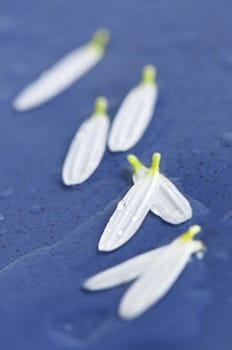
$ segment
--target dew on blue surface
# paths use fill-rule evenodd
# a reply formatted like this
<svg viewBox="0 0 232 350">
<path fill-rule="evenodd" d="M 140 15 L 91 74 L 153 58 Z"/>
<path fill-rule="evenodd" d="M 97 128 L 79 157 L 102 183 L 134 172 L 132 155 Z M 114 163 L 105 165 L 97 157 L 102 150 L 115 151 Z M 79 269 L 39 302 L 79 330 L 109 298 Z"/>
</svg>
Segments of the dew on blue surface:
<svg viewBox="0 0 232 350">
<path fill-rule="evenodd" d="M 0 221 L 3 221 L 4 220 L 4 216 L 1 212 L 0 214 Z"/>
<path fill-rule="evenodd" d="M 28 190 L 28 192 L 32 194 L 36 194 L 38 190 L 38 189 L 34 187 L 30 187 Z"/>
<path fill-rule="evenodd" d="M 215 258 L 218 260 L 220 260 L 220 262 L 230 262 L 230 254 L 227 254 L 229 253 L 224 250 L 226 249 L 220 248 L 215 252 Z"/>
<path fill-rule="evenodd" d="M 221 223 L 225 223 L 230 226 L 232 226 L 232 211 L 229 211 L 229 212 L 225 214 L 221 220 Z"/>
<path fill-rule="evenodd" d="M 199 216 L 206 216 L 209 212 L 209 208 L 208 208 L 201 202 L 195 199 L 191 198 L 190 197 L 190 201 L 193 211 L 194 215 Z"/>
<path fill-rule="evenodd" d="M 103 0 L 103 6 L 90 6 L 90 1 L 63 1 L 48 0 L 35 9 L 33 2 L 23 0 L 19 3 L 4 1 L 2 20 L 10 13 L 18 32 L 10 31 L 2 39 L 3 54 L 1 58 L 1 126 L 2 134 L 1 193 L 5 186 L 15 185 L 14 195 L 1 202 L 10 206 L 0 210 L 6 217 L 0 227 L 9 219 L 9 249 L 1 249 L 1 263 L 4 267 L 13 259 L 16 246 L 26 254 L 40 245 L 47 222 L 56 221 L 58 210 L 68 209 L 64 211 L 65 224 L 54 227 L 59 237 L 71 228 L 69 212 L 77 210 L 81 217 L 87 218 L 83 233 L 80 226 L 74 233 L 78 243 L 64 246 L 61 255 L 56 253 L 54 264 L 48 264 L 49 259 L 42 259 L 40 264 L 27 257 L 1 272 L 1 348 L 15 349 L 20 345 L 25 350 L 87 349 L 102 350 L 143 348 L 152 349 L 193 350 L 226 349 L 232 343 L 230 327 L 231 323 L 231 289 L 232 285 L 230 248 L 231 244 L 232 210 L 230 193 L 231 179 L 229 171 L 218 173 L 218 183 L 213 183 L 209 173 L 210 167 L 214 169 L 219 159 L 226 165 L 230 164 L 228 140 L 223 137 L 224 131 L 231 131 L 231 101 L 232 81 L 230 77 L 232 70 L 231 39 L 231 15 L 232 3 L 225 0 L 177 2 L 164 1 L 132 2 L 111 2 Z M 197 198 L 196 190 L 201 199 L 194 208 L 194 216 L 200 214 L 207 242 L 207 252 L 203 261 L 195 260 L 163 301 L 136 321 L 126 324 L 120 321 L 119 329 L 111 326 L 107 335 L 98 328 L 99 319 L 89 327 L 89 334 L 93 334 L 97 340 L 86 346 L 82 322 L 95 317 L 100 299 L 110 313 L 116 310 L 115 294 L 119 300 L 121 291 L 110 291 L 83 298 L 83 311 L 72 309 L 67 316 L 59 314 L 44 332 L 48 336 L 41 336 L 36 316 L 46 313 L 51 299 L 55 301 L 58 294 L 65 313 L 68 300 L 66 285 L 71 280 L 68 289 L 70 294 L 74 289 L 73 298 L 80 306 L 80 294 L 76 293 L 80 278 L 90 276 L 98 259 L 95 249 L 103 224 L 88 218 L 95 213 L 95 196 L 101 210 L 121 193 L 129 183 L 129 174 L 119 179 L 116 175 L 121 174 L 121 168 L 126 165 L 125 155 L 106 156 L 99 173 L 100 183 L 91 178 L 92 189 L 73 187 L 68 190 L 56 185 L 60 178 L 56 169 L 62 162 L 64 148 L 83 115 L 88 115 L 91 98 L 101 88 L 115 98 L 117 110 L 124 94 L 133 83 L 138 69 L 149 60 L 157 64 L 159 71 L 161 99 L 150 130 L 134 151 L 148 158 L 154 147 L 176 159 L 179 153 L 180 164 L 172 162 L 166 168 L 170 174 L 179 174 L 185 192 Z M 65 95 L 44 107 L 21 117 L 14 114 L 9 105 L 14 94 L 37 73 L 69 48 L 86 39 L 92 28 L 96 27 L 101 19 L 112 28 L 112 45 L 103 64 Z M 115 254 L 120 263 L 124 258 L 124 252 L 132 256 L 139 250 L 149 249 L 169 240 L 174 228 L 150 216 L 144 226 L 147 235 L 139 235 L 123 250 Z M 213 300 L 205 316 L 204 308 L 210 298 L 205 291 L 194 287 L 204 266 L 208 267 L 209 282 L 204 275 L 201 284 L 212 292 Z M 41 202 L 34 197 L 40 192 L 50 208 L 50 213 L 32 214 L 29 209 L 32 204 Z M 109 212 L 102 212 L 101 221 L 105 223 L 117 203 L 112 201 Z M 32 220 L 23 221 L 23 212 L 28 210 L 31 218 L 41 218 L 35 226 Z M 204 161 L 200 175 L 195 162 L 199 153 Z M 83 196 L 82 191 L 91 199 L 91 204 L 78 205 Z M 104 268 L 111 266 L 111 254 L 101 260 Z M 181 34 L 192 33 L 203 40 L 184 39 Z M 217 56 L 223 50 L 225 61 L 224 67 L 217 62 Z M 63 282 L 62 277 L 67 276 L 72 267 L 77 269 L 81 267 L 80 272 L 76 272 Z M 218 225 L 221 235 L 211 234 L 208 228 Z M 0 31 L 4 34 L 12 25 L 0 24 Z M 194 143 L 188 144 L 184 141 L 185 134 L 195 139 Z M 184 169 L 191 174 L 186 183 L 183 177 Z M 86 17 L 91 18 L 91 29 L 86 24 Z M 21 64 L 23 68 L 12 71 L 16 64 Z M 52 188 L 57 188 L 57 195 L 50 195 Z M 217 209 L 221 214 L 222 222 L 218 222 Z M 92 257 L 92 263 L 85 262 L 88 255 Z M 64 27 L 59 25 L 63 13 Z M 51 180 L 47 175 L 56 170 Z M 202 174 L 206 175 L 203 181 L 197 177 Z M 57 46 L 50 49 L 52 42 L 56 42 Z M 36 344 L 39 336 L 43 345 Z M 216 153 L 214 157 L 208 156 L 211 151 Z M 16 196 L 16 188 L 23 190 Z M 210 210 L 212 215 L 202 218 Z M 75 31 L 76 25 L 84 30 Z M 35 200 L 30 202 L 25 200 L 29 197 Z M 8 338 L 8 344 L 4 344 L 4 338 Z M 104 201 L 103 188 L 107 194 Z M 51 27 L 51 12 L 54 16 Z M 88 305 L 92 298 L 91 310 Z M 119 158 L 119 166 L 114 162 Z M 45 251 L 50 258 L 50 250 Z M 132 42 L 134 51 L 130 52 Z M 223 97 L 228 96 L 225 104 Z"/>
<path fill-rule="evenodd" d="M 12 187 L 7 187 L 9 188 L 5 188 L 2 192 L 1 190 L 0 197 L 2 199 L 9 197 L 13 194 L 14 190 L 14 188 Z"/>
<path fill-rule="evenodd" d="M 196 253 L 196 256 L 198 260 L 202 260 L 204 257 L 204 252 L 200 251 Z"/>
<path fill-rule="evenodd" d="M 7 233 L 7 229 L 1 229 L 0 231 L 0 235 L 3 235 Z"/>
<path fill-rule="evenodd" d="M 226 53 L 223 58 L 223 60 L 222 58 L 225 67 L 229 69 L 232 69 L 232 55 L 229 53 L 230 54 Z"/>
<path fill-rule="evenodd" d="M 222 136 L 222 141 L 224 145 L 224 146 L 229 147 L 231 147 L 232 145 L 232 132 L 225 132 Z"/>
<path fill-rule="evenodd" d="M 33 204 L 30 209 L 30 212 L 33 213 L 41 213 L 39 212 L 43 211 L 43 207 L 39 204 Z"/>
<path fill-rule="evenodd" d="M 201 153 L 203 151 L 199 148 L 194 148 L 192 151 L 192 153 L 197 155 Z"/>
<path fill-rule="evenodd" d="M 109 312 L 105 309 L 93 309 L 89 308 L 89 310 L 76 310 L 75 312 L 69 311 L 55 313 L 49 318 L 48 323 L 49 323 L 47 329 L 50 337 L 55 343 L 69 347 L 73 347 L 86 344 L 99 337 L 106 326 L 109 326 Z"/>
</svg>

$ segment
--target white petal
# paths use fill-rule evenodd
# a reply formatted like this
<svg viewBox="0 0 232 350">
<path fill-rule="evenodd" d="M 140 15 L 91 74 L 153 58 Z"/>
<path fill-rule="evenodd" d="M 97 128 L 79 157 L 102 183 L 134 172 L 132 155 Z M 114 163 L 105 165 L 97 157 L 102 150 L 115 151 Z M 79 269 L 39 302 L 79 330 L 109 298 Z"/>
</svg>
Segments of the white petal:
<svg viewBox="0 0 232 350">
<path fill-rule="evenodd" d="M 131 90 L 131 92 L 127 95 L 120 108 L 114 120 L 110 134 L 108 144 L 111 151 L 123 151 L 127 150 L 136 144 L 142 136 L 146 129 L 152 117 L 157 97 L 157 84 L 140 84 L 140 85 Z"/>
<path fill-rule="evenodd" d="M 166 294 L 175 282 L 185 267 L 192 253 L 192 242 L 186 243 L 181 243 L 172 243 L 163 250 L 163 254 L 158 256 L 158 259 L 154 259 L 152 263 L 148 268 L 147 272 L 140 277 L 128 290 L 123 297 L 119 307 L 119 313 L 122 318 L 129 319 L 135 318 L 144 312 L 157 302 Z"/>
<path fill-rule="evenodd" d="M 133 173 L 132 178 L 134 183 L 135 183 L 140 179 L 144 177 L 147 173 L 148 169 L 145 167 L 142 168 L 138 171 L 135 173 Z"/>
<path fill-rule="evenodd" d="M 111 251 L 121 246 L 129 240 L 136 232 L 141 225 L 146 216 L 150 209 L 158 186 L 158 176 L 149 174 L 143 178 L 136 183 L 127 193 L 124 197 L 119 203 L 115 211 L 109 221 L 102 235 L 98 246 L 99 250 L 106 251 Z"/>
<path fill-rule="evenodd" d="M 72 185 L 79 184 L 86 180 L 95 170 L 98 166 L 103 156 L 105 151 L 109 126 L 109 121 L 107 115 L 93 115 L 82 124 L 78 130 L 71 144 L 67 155 L 64 164 L 62 172 L 63 182 L 67 185 Z"/>
<path fill-rule="evenodd" d="M 130 259 L 125 262 L 108 269 L 86 280 L 83 286 L 85 289 L 92 290 L 99 290 L 104 289 L 111 288 L 115 286 L 120 285 L 133 280 L 142 274 L 149 264 L 161 254 L 164 248 L 162 246 L 161 248 L 152 250 L 148 252 L 139 255 Z"/>
<path fill-rule="evenodd" d="M 184 222 L 188 220 L 192 217 L 192 210 L 190 205 L 188 201 L 175 186 L 171 181 L 164 176 L 165 175 L 160 174 L 159 188 L 156 194 L 152 205 L 151 210 L 154 214 L 161 217 L 165 221 L 172 224 L 179 224 Z M 146 167 L 142 167 L 138 172 L 136 172 L 132 177 L 135 184 L 139 179 L 143 178 L 148 171 Z"/>
<path fill-rule="evenodd" d="M 153 213 L 159 216 L 165 221 L 172 224 L 179 224 L 184 222 L 188 220 L 192 217 L 192 210 L 190 205 L 188 201 L 175 186 L 171 181 L 167 179 L 164 175 L 160 174 L 159 189 L 157 195 L 154 199 L 154 201 L 151 209 Z"/>
<path fill-rule="evenodd" d="M 73 51 L 64 57 L 48 70 L 43 73 L 40 77 L 24 89 L 16 98 L 14 102 L 14 108 L 17 110 L 22 111 L 33 108 L 49 100 L 57 95 L 76 81 L 96 64 L 101 58 L 103 54 L 100 50 L 97 50 L 89 45 L 83 47 Z"/>
</svg>

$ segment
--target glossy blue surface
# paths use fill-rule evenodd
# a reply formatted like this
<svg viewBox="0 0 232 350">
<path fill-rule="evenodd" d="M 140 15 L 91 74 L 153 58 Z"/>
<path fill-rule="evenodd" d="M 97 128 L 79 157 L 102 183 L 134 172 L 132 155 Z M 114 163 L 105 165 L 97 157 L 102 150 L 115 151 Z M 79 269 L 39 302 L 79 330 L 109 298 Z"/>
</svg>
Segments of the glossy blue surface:
<svg viewBox="0 0 232 350">
<path fill-rule="evenodd" d="M 232 142 L 232 50 L 231 19 L 232 3 L 226 0 L 132 1 L 86 0 L 6 1 L 0 0 L 0 41 L 1 45 L 0 66 L 0 250 L 0 350 L 14 350 L 113 349 L 206 350 L 231 349 L 232 299 L 232 266 L 231 262 L 232 198 L 231 192 L 232 174 L 231 162 Z M 80 290 L 83 280 L 94 273 L 137 254 L 168 242 L 188 227 L 189 223 L 176 227 L 166 224 L 150 213 L 137 234 L 127 245 L 112 254 L 99 254 L 96 249 L 97 243 L 103 229 L 118 200 L 131 184 L 131 173 L 124 154 L 111 154 L 107 151 L 99 170 L 81 187 L 64 188 L 60 176 L 62 163 L 69 143 L 78 126 L 92 110 L 93 101 L 97 95 L 105 95 L 110 101 L 109 113 L 113 117 L 127 91 L 138 81 L 142 67 L 149 62 L 157 66 L 160 95 L 154 119 L 144 137 L 132 151 L 148 164 L 153 151 L 161 151 L 162 157 L 161 168 L 189 198 L 194 210 L 192 222 L 203 226 L 202 238 L 207 245 L 208 251 L 203 261 L 193 259 L 174 287 L 163 300 L 141 317 L 131 322 L 121 321 L 117 316 L 117 305 L 127 286 L 92 294 Z M 51 64 L 68 51 L 86 42 L 94 31 L 101 26 L 111 29 L 112 37 L 105 59 L 80 81 L 57 98 L 42 107 L 26 113 L 16 113 L 11 106 L 13 98 L 27 84 Z"/>
</svg>

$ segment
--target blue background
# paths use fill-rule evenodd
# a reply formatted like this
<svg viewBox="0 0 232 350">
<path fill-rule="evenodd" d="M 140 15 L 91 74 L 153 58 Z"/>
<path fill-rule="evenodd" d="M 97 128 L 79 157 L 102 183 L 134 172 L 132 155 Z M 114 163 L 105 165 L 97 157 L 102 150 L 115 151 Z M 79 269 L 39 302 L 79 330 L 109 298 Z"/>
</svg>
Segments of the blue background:
<svg viewBox="0 0 232 350">
<path fill-rule="evenodd" d="M 232 29 L 231 20 L 232 2 L 224 0 L 190 0 L 168 1 L 96 0 L 92 1 L 58 0 L 35 1 L 27 0 L 0 0 L 0 11 L 0 199 L 0 350 L 119 349 L 200 350 L 231 349 L 232 299 L 231 235 L 232 227 L 232 170 L 231 166 L 232 134 L 231 116 L 232 112 Z M 201 236 L 208 248 L 204 261 L 193 259 L 177 283 L 164 299 L 142 316 L 130 323 L 117 318 L 117 305 L 127 286 L 92 294 L 79 289 L 84 279 L 94 273 L 137 254 L 169 242 L 188 227 L 189 223 L 174 228 L 149 213 L 142 227 L 133 239 L 121 249 L 111 254 L 99 254 L 96 249 L 98 239 L 116 203 L 131 185 L 131 173 L 124 154 L 111 154 L 107 151 L 97 172 L 83 185 L 70 188 L 63 187 L 60 174 L 63 160 L 71 139 L 80 123 L 90 114 L 95 96 L 104 95 L 109 99 L 109 114 L 113 117 L 124 96 L 139 79 L 142 66 L 148 63 L 156 64 L 160 93 L 155 115 L 143 139 L 132 150 L 148 165 L 153 151 L 162 152 L 161 170 L 171 178 L 188 197 L 195 211 L 191 223 L 201 224 L 203 228 Z M 12 100 L 19 91 L 64 54 L 87 41 L 95 30 L 103 26 L 110 29 L 112 36 L 105 58 L 87 75 L 57 98 L 38 109 L 24 113 L 17 113 L 12 108 Z"/>
</svg>

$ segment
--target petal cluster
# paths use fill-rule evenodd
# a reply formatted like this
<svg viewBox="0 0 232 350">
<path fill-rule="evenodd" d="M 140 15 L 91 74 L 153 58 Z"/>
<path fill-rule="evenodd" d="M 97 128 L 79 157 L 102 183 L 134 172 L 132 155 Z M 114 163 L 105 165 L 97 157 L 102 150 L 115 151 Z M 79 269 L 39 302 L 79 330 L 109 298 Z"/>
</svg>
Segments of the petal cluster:
<svg viewBox="0 0 232 350">
<path fill-rule="evenodd" d="M 128 289 L 120 301 L 119 310 L 119 315 L 125 319 L 132 319 L 139 316 L 160 300 L 170 289 L 183 271 L 191 256 L 191 255 L 200 251 L 204 251 L 205 247 L 201 241 L 192 239 L 202 229 L 196 225 L 189 228 L 189 230 L 173 241 L 169 244 L 159 248 L 150 251 L 132 258 L 125 262 L 104 271 L 86 280 L 83 285 L 84 288 L 91 291 L 96 291 L 113 287 L 136 280 Z"/>
<path fill-rule="evenodd" d="M 161 155 L 158 153 L 154 153 L 150 170 L 145 168 L 135 156 L 130 155 L 128 158 L 134 169 L 134 184 L 118 204 L 105 229 L 100 239 L 98 247 L 100 251 L 111 251 L 116 249 L 124 244 L 137 232 L 144 220 L 150 210 L 167 222 L 174 224 L 179 224 L 191 218 L 192 214 L 192 210 L 188 201 L 170 181 L 163 175 L 159 172 L 159 166 Z"/>
<path fill-rule="evenodd" d="M 188 220 L 192 217 L 192 209 L 188 201 L 180 191 L 176 187 L 167 177 L 160 173 L 159 176 L 159 189 L 155 197 L 152 205 L 151 210 L 154 214 L 160 217 L 165 221 L 172 224 L 180 224 Z M 149 170 L 133 155 L 129 155 L 128 160 L 132 166 L 134 171 L 132 178 L 135 183 L 146 175 Z"/>
</svg>

